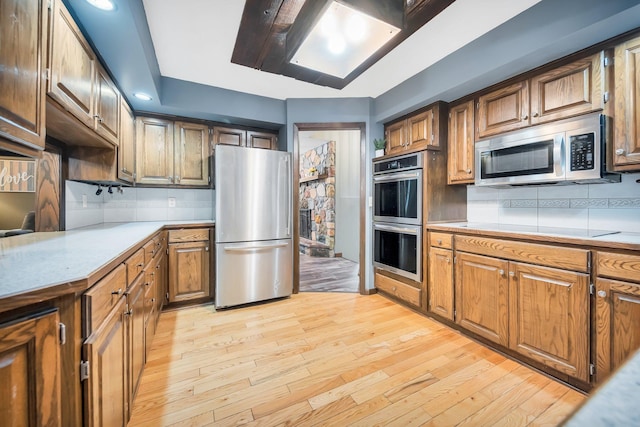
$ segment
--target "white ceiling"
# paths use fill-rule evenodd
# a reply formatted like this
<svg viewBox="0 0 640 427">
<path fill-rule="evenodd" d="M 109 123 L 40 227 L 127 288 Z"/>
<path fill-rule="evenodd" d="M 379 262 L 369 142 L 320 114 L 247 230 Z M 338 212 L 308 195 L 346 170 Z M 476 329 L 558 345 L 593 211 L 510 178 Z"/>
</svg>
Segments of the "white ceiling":
<svg viewBox="0 0 640 427">
<path fill-rule="evenodd" d="M 366 97 L 375 98 L 477 38 L 539 2 L 541 0 L 457 0 L 450 6 L 348 85 L 341 90 L 319 86 L 279 75 L 263 72 L 230 62 L 245 2 L 238 0 L 187 0 L 177 1 L 155 0 L 143 0 L 146 14 L 161 74 L 167 77 L 278 99 L 303 98 Z"/>
</svg>

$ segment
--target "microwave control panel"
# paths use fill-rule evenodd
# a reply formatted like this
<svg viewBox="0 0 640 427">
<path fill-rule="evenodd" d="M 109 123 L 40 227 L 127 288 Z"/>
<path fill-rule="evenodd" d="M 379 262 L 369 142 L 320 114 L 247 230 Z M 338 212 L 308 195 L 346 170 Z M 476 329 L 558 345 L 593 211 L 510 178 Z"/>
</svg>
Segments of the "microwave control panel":
<svg viewBox="0 0 640 427">
<path fill-rule="evenodd" d="M 595 133 L 585 133 L 587 134 L 575 135 L 570 136 L 570 165 L 571 171 L 591 170 L 594 169 L 595 151 Z"/>
</svg>

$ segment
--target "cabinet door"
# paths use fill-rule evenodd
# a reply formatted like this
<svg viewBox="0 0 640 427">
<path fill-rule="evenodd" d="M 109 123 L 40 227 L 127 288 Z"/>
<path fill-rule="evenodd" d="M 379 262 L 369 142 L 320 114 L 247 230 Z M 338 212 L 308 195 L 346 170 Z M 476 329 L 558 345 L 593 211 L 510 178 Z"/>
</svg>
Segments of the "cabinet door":
<svg viewBox="0 0 640 427">
<path fill-rule="evenodd" d="M 126 356 L 126 339 L 124 319 L 124 313 L 126 298 L 122 297 L 99 329 L 86 340 L 83 346 L 84 360 L 89 362 L 89 377 L 84 381 L 85 417 L 85 425 L 89 427 L 110 426 L 126 426 L 126 393 L 127 389 Z"/>
<path fill-rule="evenodd" d="M 505 132 L 521 128 L 529 125 L 529 89 L 527 81 L 523 81 L 478 97 L 476 124 L 477 128 L 476 138 L 479 139 Z"/>
<path fill-rule="evenodd" d="M 244 130 L 231 128 L 219 127 L 214 127 L 214 144 L 220 144 L 240 146 L 246 146 L 246 131 Z"/>
<path fill-rule="evenodd" d="M 210 262 L 209 241 L 201 242 L 195 242 L 177 243 L 169 245 L 169 281 L 168 285 L 169 299 L 170 303 L 202 298 L 209 296 L 210 292 L 209 268 Z"/>
<path fill-rule="evenodd" d="M 596 283 L 596 318 L 595 322 L 596 332 L 596 379 L 599 384 L 605 379 L 631 355 L 640 348 L 640 291 L 640 285 L 627 282 L 597 278 Z"/>
<path fill-rule="evenodd" d="M 575 272 L 512 262 L 510 266 L 510 348 L 536 361 L 573 377 L 585 381 L 589 381 L 589 275 Z"/>
<path fill-rule="evenodd" d="M 621 167 L 625 170 L 640 170 L 640 41 L 640 37 L 628 41 L 615 48 L 615 118 L 613 152 L 613 162 L 616 167 Z"/>
<path fill-rule="evenodd" d="M 143 370 L 145 361 L 145 325 L 144 318 L 145 314 L 144 305 L 144 291 L 143 280 L 144 276 L 139 276 L 135 283 L 131 286 L 127 296 L 128 310 L 126 318 L 128 325 L 127 332 L 128 330 L 127 339 L 129 352 L 128 357 L 128 375 L 129 381 L 127 385 L 128 389 L 127 406 L 128 404 L 127 418 L 129 418 L 133 408 L 133 404 Z"/>
<path fill-rule="evenodd" d="M 455 294 L 456 322 L 470 331 L 499 344 L 508 346 L 508 322 L 509 316 L 508 281 L 507 277 L 508 265 L 506 261 L 494 258 L 457 252 L 456 257 Z"/>
<path fill-rule="evenodd" d="M 43 0 L 0 0 L 0 136 L 23 143 L 32 148 L 43 149 L 45 144 L 45 125 L 46 79 L 45 74 L 47 46 L 47 2 Z"/>
<path fill-rule="evenodd" d="M 277 149 L 277 135 L 264 132 L 251 131 L 247 131 L 247 146 L 254 148 L 270 149 L 274 150 Z"/>
<path fill-rule="evenodd" d="M 428 290 L 428 310 L 449 320 L 454 320 L 454 296 L 453 273 L 453 256 L 451 250 L 431 247 L 429 251 L 429 267 Z"/>
<path fill-rule="evenodd" d="M 174 126 L 175 130 L 175 183 L 183 185 L 201 185 L 205 186 L 209 185 L 209 130 L 208 126 L 194 123 L 182 122 L 175 122 Z"/>
<path fill-rule="evenodd" d="M 453 107 L 452 106 L 449 113 L 448 136 L 448 184 L 474 183 L 474 105 L 473 100 Z"/>
<path fill-rule="evenodd" d="M 95 63 L 95 56 L 91 48 L 82 35 L 62 1 L 54 1 L 51 59 L 51 73 L 49 85 L 49 95 L 57 101 L 68 111 L 90 128 L 94 129 Z"/>
<path fill-rule="evenodd" d="M 428 110 L 407 119 L 408 137 L 408 145 L 411 150 L 422 150 L 433 144 L 435 140 L 433 132 L 434 116 L 433 109 Z"/>
<path fill-rule="evenodd" d="M 174 183 L 174 143 L 173 122 L 165 120 L 142 117 L 136 118 L 136 182 L 143 184 L 158 184 L 165 185 Z"/>
<path fill-rule="evenodd" d="M 98 65 L 96 75 L 96 103 L 95 126 L 96 132 L 107 140 L 115 145 L 119 144 L 120 120 L 120 113 L 121 109 L 120 100 L 120 93 L 105 71 Z"/>
<path fill-rule="evenodd" d="M 602 109 L 604 105 L 603 96 L 604 79 L 602 62 L 604 57 L 600 53 L 536 76 L 531 79 L 531 123 L 535 124 L 547 122 Z"/>
<path fill-rule="evenodd" d="M 399 122 L 393 123 L 385 127 L 385 138 L 387 142 L 387 146 L 385 148 L 385 155 L 395 154 L 404 152 L 407 142 L 407 136 L 406 121 L 404 120 Z"/>
<path fill-rule="evenodd" d="M 0 413 L 2 417 L 0 424 L 8 426 L 61 426 L 60 350 L 58 330 L 58 311 L 38 315 L 5 325 L 0 325 L 0 397 Z"/>
<path fill-rule="evenodd" d="M 120 125 L 120 134 L 118 150 L 118 178 L 129 183 L 133 183 L 135 176 L 135 122 L 133 114 L 126 101 L 122 97 L 121 102 Z"/>
</svg>

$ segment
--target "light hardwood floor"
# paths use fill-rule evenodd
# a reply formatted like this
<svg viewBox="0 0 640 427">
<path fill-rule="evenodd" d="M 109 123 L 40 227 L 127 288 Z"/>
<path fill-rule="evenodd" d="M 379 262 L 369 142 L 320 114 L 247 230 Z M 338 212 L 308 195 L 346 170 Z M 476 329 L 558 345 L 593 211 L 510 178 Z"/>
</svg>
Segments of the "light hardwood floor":
<svg viewBox="0 0 640 427">
<path fill-rule="evenodd" d="M 320 257 L 312 257 L 304 254 L 300 254 L 300 292 L 359 292 L 359 267 L 357 263 L 341 257 L 328 258 Z"/>
<path fill-rule="evenodd" d="M 282 425 L 305 426 L 321 425 L 340 426 L 401 426 L 416 425 L 439 426 L 550 426 L 559 424 L 585 397 L 581 394 L 474 342 L 455 331 L 400 306 L 379 295 L 364 296 L 346 293 L 303 293 L 284 300 L 216 313 L 211 305 L 165 312 L 161 314 L 157 332 L 141 382 L 129 426 Z"/>
</svg>

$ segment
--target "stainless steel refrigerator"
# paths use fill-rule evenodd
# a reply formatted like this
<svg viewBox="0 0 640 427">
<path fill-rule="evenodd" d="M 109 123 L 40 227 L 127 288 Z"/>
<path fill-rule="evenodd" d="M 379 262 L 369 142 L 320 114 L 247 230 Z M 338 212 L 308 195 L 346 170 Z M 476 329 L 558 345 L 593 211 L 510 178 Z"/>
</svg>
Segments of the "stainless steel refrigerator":
<svg viewBox="0 0 640 427">
<path fill-rule="evenodd" d="M 215 197 L 216 285 L 215 306 L 222 308 L 287 296 L 292 293 L 293 280 L 292 205 L 292 162 L 290 153 L 270 150 L 218 145 L 215 151 Z"/>
</svg>

